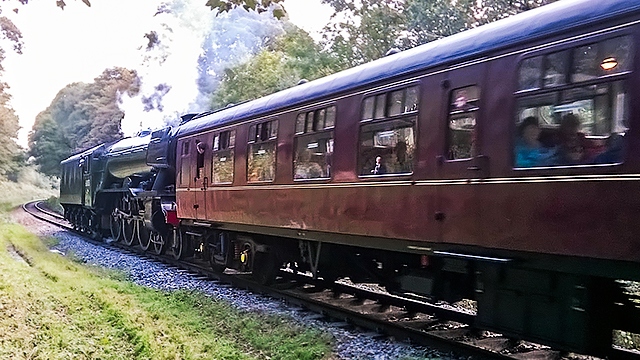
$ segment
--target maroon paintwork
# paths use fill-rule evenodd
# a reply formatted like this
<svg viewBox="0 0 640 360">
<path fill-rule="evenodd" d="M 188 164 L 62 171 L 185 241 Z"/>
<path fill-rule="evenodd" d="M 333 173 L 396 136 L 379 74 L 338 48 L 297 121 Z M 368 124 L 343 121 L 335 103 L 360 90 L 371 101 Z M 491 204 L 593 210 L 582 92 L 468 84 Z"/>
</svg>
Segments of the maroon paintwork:
<svg viewBox="0 0 640 360">
<path fill-rule="evenodd" d="M 409 176 L 377 178 L 361 178 L 357 175 L 359 120 L 362 92 L 341 97 L 333 103 L 337 108 L 332 181 L 293 181 L 293 143 L 296 114 L 313 109 L 313 104 L 271 115 L 279 120 L 276 180 L 271 184 L 246 184 L 247 133 L 250 122 L 226 127 L 237 129 L 234 186 L 209 186 L 203 191 L 201 180 L 190 179 L 188 186 L 177 182 L 178 216 L 183 219 L 203 220 L 220 225 L 315 231 L 334 234 L 330 240 L 339 243 L 348 241 L 342 235 L 360 235 L 359 245 L 368 247 L 366 238 L 387 239 L 387 245 L 377 247 L 411 251 L 408 245 L 466 248 L 470 254 L 490 255 L 494 252 L 514 251 L 640 262 L 640 156 L 640 102 L 631 100 L 627 153 L 624 164 L 598 167 L 514 170 L 512 157 L 515 105 L 514 93 L 519 55 L 500 56 L 496 52 L 496 58 L 452 70 L 434 69 L 428 74 L 411 74 L 420 81 L 420 107 L 414 173 Z M 453 161 L 443 160 L 449 90 L 479 84 L 481 91 L 478 125 L 479 156 L 471 160 Z M 640 83 L 640 52 L 637 46 L 630 83 Z M 178 150 L 184 141 L 211 140 L 211 132 L 179 139 Z M 183 161 L 190 161 L 191 175 L 195 172 L 195 158 L 178 158 L 177 169 L 181 170 Z M 628 92 L 629 99 L 640 99 L 640 87 L 630 85 Z M 205 172 L 210 174 L 211 152 L 207 151 Z M 633 32 L 639 39 L 637 25 Z"/>
</svg>

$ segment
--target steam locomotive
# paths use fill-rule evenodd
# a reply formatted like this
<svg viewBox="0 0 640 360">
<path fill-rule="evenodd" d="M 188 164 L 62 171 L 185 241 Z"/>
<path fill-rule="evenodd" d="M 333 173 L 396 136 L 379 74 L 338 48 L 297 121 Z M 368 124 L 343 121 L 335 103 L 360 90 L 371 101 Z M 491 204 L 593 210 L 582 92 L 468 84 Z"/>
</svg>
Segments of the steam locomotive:
<svg viewBox="0 0 640 360">
<path fill-rule="evenodd" d="M 450 301 L 473 298 L 477 303 L 476 326 L 576 352 L 605 356 L 610 355 L 614 331 L 640 332 L 640 310 L 627 289 L 631 281 L 640 281 L 640 101 L 640 4 L 637 0 L 564 0 L 220 111 L 188 116 L 179 126 L 145 133 L 78 153 L 63 161 L 60 195 L 66 218 L 80 230 L 159 253 L 166 251 L 179 259 L 196 255 L 209 261 L 214 268 L 251 271 L 258 280 L 268 283 L 283 266 L 329 280 L 341 278 L 379 283 L 396 292 Z"/>
</svg>

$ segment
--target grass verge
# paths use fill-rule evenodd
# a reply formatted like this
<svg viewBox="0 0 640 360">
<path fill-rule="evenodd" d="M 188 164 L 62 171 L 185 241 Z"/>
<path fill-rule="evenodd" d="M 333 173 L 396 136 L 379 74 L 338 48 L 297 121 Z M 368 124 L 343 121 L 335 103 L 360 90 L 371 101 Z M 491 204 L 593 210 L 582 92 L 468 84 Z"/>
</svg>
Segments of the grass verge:
<svg viewBox="0 0 640 360">
<path fill-rule="evenodd" d="M 255 313 L 245 313 L 199 293 L 178 291 L 174 292 L 162 292 L 138 286 L 125 280 L 122 274 L 86 266 L 51 252 L 42 241 L 19 225 L 3 223 L 0 227 L 0 359 L 261 359 L 320 359 L 331 357 L 331 340 L 329 335 L 291 324 L 286 319 Z"/>
<path fill-rule="evenodd" d="M 0 194 L 2 194 L 0 201 L 0 215 L 7 220 L 6 214 L 14 207 L 32 200 L 41 199 L 45 199 L 58 195 L 57 180 L 37 173 L 33 168 L 29 167 L 22 170 L 16 181 L 10 181 L 4 178 L 0 177 Z"/>
</svg>

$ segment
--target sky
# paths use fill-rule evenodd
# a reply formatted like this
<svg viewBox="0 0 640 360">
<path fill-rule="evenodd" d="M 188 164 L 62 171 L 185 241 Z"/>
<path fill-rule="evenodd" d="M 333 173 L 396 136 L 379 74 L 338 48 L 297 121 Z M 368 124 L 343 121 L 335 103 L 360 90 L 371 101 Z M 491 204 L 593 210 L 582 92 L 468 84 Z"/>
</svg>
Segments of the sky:
<svg viewBox="0 0 640 360">
<path fill-rule="evenodd" d="M 59 91 L 72 82 L 91 82 L 107 68 L 118 66 L 135 69 L 142 78 L 143 86 L 142 95 L 148 96 L 154 92 L 155 86 L 162 83 L 169 84 L 171 89 L 162 100 L 162 112 L 158 107 L 146 113 L 139 98 L 124 98 L 120 106 L 126 113 L 122 128 L 125 136 L 133 135 L 142 128 L 157 128 L 162 126 L 166 117 L 175 117 L 187 112 L 202 111 L 205 89 L 196 85 L 199 80 L 201 87 L 203 77 L 211 76 L 228 65 L 245 59 L 256 47 L 253 39 L 265 34 L 281 31 L 281 22 L 266 18 L 268 14 L 235 14 L 226 19 L 215 18 L 203 0 L 171 0 L 174 12 L 153 17 L 162 1 L 134 0 L 91 0 L 92 6 L 88 7 L 78 0 L 68 2 L 64 10 L 57 8 L 54 0 L 31 1 L 26 6 L 14 1 L 2 3 L 3 15 L 9 17 L 22 32 L 24 44 L 22 54 L 15 54 L 5 42 L 6 56 L 1 80 L 9 84 L 12 105 L 20 120 L 19 144 L 26 147 L 28 134 L 38 113 L 46 109 Z M 283 4 L 291 22 L 318 38 L 318 32 L 329 20 L 332 10 L 318 0 L 285 0 Z M 150 52 L 145 51 L 147 40 L 143 35 L 153 29 L 159 32 L 162 46 Z M 205 60 L 208 64 L 207 69 L 198 69 L 198 62 L 203 54 L 203 42 L 216 51 L 214 58 Z M 18 8 L 17 14 L 9 10 Z"/>
</svg>

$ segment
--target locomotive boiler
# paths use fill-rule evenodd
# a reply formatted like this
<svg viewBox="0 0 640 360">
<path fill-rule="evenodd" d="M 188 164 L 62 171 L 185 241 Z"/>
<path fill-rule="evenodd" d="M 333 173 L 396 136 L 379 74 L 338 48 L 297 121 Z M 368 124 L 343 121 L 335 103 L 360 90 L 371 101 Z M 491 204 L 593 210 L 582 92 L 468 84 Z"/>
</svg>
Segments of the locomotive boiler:
<svg viewBox="0 0 640 360">
<path fill-rule="evenodd" d="M 168 138 L 170 127 L 154 132 L 148 131 L 140 132 L 137 136 L 123 139 L 113 143 L 100 145 L 70 157 L 61 162 L 62 173 L 60 201 L 65 210 L 64 216 L 80 230 L 90 233 L 94 236 L 111 236 L 116 240 L 122 240 L 129 244 L 142 237 L 144 243 L 148 240 L 149 232 L 158 230 L 151 223 L 155 199 L 158 204 L 154 207 L 159 207 L 159 201 L 164 193 L 155 191 L 153 187 L 160 173 L 160 184 L 172 183 L 172 174 L 167 174 L 172 169 L 168 164 L 169 143 Z M 145 207 L 149 208 L 148 217 L 143 216 Z M 162 232 L 167 229 L 161 225 Z M 154 156 L 153 160 L 147 157 Z"/>
</svg>

